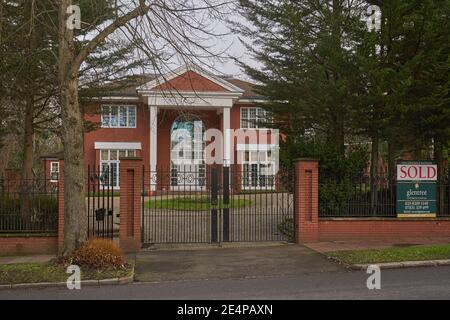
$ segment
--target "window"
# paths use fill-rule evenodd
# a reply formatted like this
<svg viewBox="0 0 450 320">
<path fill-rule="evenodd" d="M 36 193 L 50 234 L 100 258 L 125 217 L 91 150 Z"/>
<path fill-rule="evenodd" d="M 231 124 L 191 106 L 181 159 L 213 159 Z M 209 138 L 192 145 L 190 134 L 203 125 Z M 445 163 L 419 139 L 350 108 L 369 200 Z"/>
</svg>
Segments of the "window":
<svg viewBox="0 0 450 320">
<path fill-rule="evenodd" d="M 102 106 L 102 128 L 136 128 L 136 106 Z"/>
<path fill-rule="evenodd" d="M 115 188 L 120 187 L 119 175 L 120 171 L 120 158 L 127 157 L 136 157 L 136 150 L 100 150 L 100 155 L 101 177 L 101 184 L 107 186 L 113 187 Z"/>
<path fill-rule="evenodd" d="M 241 108 L 241 128 L 246 129 L 253 129 L 264 128 L 265 126 L 264 124 L 271 122 L 271 113 L 261 108 Z"/>
<path fill-rule="evenodd" d="M 205 155 L 206 143 L 204 139 L 204 135 L 205 129 L 204 124 L 199 118 L 192 115 L 183 115 L 175 120 L 172 126 L 171 131 L 171 183 L 173 187 L 206 187 L 206 174 Z"/>
<path fill-rule="evenodd" d="M 50 181 L 53 182 L 58 182 L 59 178 L 59 162 L 51 162 L 50 169 Z"/>
<path fill-rule="evenodd" d="M 243 159 L 243 187 L 246 189 L 264 189 L 273 190 L 275 187 L 275 162 L 273 158 L 273 151 L 245 151 Z"/>
</svg>

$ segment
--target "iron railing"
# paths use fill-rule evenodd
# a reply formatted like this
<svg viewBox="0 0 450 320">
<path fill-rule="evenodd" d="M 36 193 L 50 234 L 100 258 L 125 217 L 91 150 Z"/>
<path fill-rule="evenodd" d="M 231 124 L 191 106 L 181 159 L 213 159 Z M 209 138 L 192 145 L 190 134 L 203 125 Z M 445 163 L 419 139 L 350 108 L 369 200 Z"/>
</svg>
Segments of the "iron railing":
<svg viewBox="0 0 450 320">
<path fill-rule="evenodd" d="M 386 175 L 382 175 L 372 179 L 365 173 L 356 173 L 352 175 L 332 175 L 321 172 L 319 176 L 319 217 L 324 218 L 362 218 L 366 217 L 385 218 L 397 218 L 397 183 L 395 177 L 390 177 Z M 450 217 L 450 212 L 449 201 L 450 195 L 448 173 L 437 183 L 438 217 Z"/>
<path fill-rule="evenodd" d="M 24 180 L 5 178 L 0 178 L 0 234 L 11 233 L 11 234 L 22 233 L 53 233 L 57 232 L 58 220 L 58 191 L 57 184 L 44 179 Z"/>
<path fill-rule="evenodd" d="M 107 165 L 101 166 L 94 166 L 88 165 L 86 188 L 87 192 L 86 203 L 86 209 L 88 228 L 88 238 L 96 238 L 113 239 L 119 234 L 120 216 L 118 215 L 120 202 L 119 194 L 117 188 L 117 184 L 118 174 L 116 169 Z"/>
<path fill-rule="evenodd" d="M 142 237 L 144 244 L 185 243 L 249 242 L 278 241 L 288 241 L 293 240 L 294 216 L 294 181 L 292 173 L 284 171 L 276 174 L 258 173 L 250 173 L 240 168 L 225 168 L 218 166 L 201 166 L 192 168 L 159 168 L 155 171 L 143 171 L 142 221 L 143 221 Z"/>
</svg>

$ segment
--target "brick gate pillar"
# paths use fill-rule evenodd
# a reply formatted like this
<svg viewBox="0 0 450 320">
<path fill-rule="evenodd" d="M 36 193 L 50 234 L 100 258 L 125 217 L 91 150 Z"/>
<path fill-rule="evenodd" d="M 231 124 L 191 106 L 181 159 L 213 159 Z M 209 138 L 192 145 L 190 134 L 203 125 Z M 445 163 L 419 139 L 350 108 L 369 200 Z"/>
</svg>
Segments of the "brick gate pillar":
<svg viewBox="0 0 450 320">
<path fill-rule="evenodd" d="M 120 246 L 125 253 L 132 253 L 139 252 L 141 248 L 141 207 L 142 179 L 143 163 L 141 158 L 121 158 L 120 161 L 120 240 Z"/>
<path fill-rule="evenodd" d="M 63 254 L 64 244 L 64 226 L 65 222 L 64 219 L 64 188 L 64 161 L 63 160 L 59 160 L 59 164 L 58 187 L 58 254 Z"/>
<path fill-rule="evenodd" d="M 295 173 L 296 177 L 295 182 L 295 237 L 297 244 L 312 242 L 316 242 L 319 240 L 318 201 L 319 194 L 318 191 L 319 175 L 318 171 L 319 167 L 319 162 L 315 159 L 297 159 L 295 166 Z"/>
</svg>

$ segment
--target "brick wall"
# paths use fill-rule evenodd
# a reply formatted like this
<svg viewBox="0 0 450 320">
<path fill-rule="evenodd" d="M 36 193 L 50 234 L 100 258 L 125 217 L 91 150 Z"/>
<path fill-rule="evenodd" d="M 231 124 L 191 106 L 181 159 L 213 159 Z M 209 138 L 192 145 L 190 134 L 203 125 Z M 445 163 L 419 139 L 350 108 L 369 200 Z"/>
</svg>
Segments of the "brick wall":
<svg viewBox="0 0 450 320">
<path fill-rule="evenodd" d="M 64 190 L 65 192 L 64 185 L 64 161 L 60 159 L 60 172 L 58 184 L 58 253 L 62 254 L 63 253 L 64 243 L 64 226 L 65 222 L 64 217 Z"/>
<path fill-rule="evenodd" d="M 301 159 L 296 162 L 295 219 L 296 219 L 295 228 L 296 238 L 298 243 L 304 243 L 322 241 L 357 240 L 374 240 L 412 238 L 428 237 L 450 237 L 450 219 L 378 219 L 364 218 L 356 219 L 352 218 L 330 219 L 318 219 L 318 171 L 319 165 L 317 160 L 309 159 Z"/>
<path fill-rule="evenodd" d="M 439 220 L 435 219 L 427 220 L 375 219 L 331 219 L 329 220 L 321 220 L 319 223 L 319 240 L 323 241 L 344 240 L 374 240 L 410 238 L 431 237 L 450 237 L 450 220 Z"/>
<path fill-rule="evenodd" d="M 17 255 L 40 254 L 56 254 L 58 246 L 58 240 L 57 236 L 34 236 L 28 237 L 23 236 L 19 237 L 0 237 L 0 256 L 13 256 Z"/>
<path fill-rule="evenodd" d="M 138 252 L 141 247 L 141 200 L 142 178 L 142 159 L 136 159 L 126 158 L 121 160 L 120 178 L 121 184 L 120 215 L 120 246 L 125 253 L 131 253 Z"/>
<path fill-rule="evenodd" d="M 311 159 L 301 159 L 296 162 L 295 171 L 296 178 L 295 181 L 295 220 L 296 240 L 301 243 L 317 241 L 319 235 L 318 230 L 319 226 L 318 215 L 318 161 Z"/>
</svg>

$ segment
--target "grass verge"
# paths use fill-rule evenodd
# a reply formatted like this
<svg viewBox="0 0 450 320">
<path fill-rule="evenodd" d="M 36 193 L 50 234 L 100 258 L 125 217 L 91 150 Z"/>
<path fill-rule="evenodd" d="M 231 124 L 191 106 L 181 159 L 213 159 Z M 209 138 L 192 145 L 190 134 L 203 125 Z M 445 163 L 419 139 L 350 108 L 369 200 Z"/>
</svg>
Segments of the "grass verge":
<svg viewBox="0 0 450 320">
<path fill-rule="evenodd" d="M 69 276 L 66 272 L 66 268 L 50 262 L 51 263 L 33 263 L 4 265 L 0 265 L 0 284 L 4 285 L 28 283 L 30 284 L 35 283 L 53 283 L 66 282 Z M 116 270 L 112 269 L 108 270 L 81 270 L 82 278 L 81 276 L 82 281 L 89 280 L 98 280 L 122 278 L 130 276 L 132 273 L 133 268 L 130 266 L 124 269 Z"/>
<path fill-rule="evenodd" d="M 163 199 L 159 199 L 151 200 L 145 203 L 145 208 L 150 209 L 165 209 L 191 211 L 211 210 L 213 206 L 212 206 L 210 198 L 204 197 L 199 197 L 197 198 L 183 198 Z M 249 206 L 253 203 L 249 200 L 236 198 L 232 198 L 230 201 L 229 208 L 244 208 Z M 220 199 L 218 205 L 218 209 L 222 209 L 226 206 L 223 203 L 223 199 Z"/>
<path fill-rule="evenodd" d="M 328 253 L 329 256 L 340 260 L 348 264 L 365 264 L 386 263 L 399 262 L 414 261 L 445 260 L 450 259 L 450 245 L 438 245 L 436 246 L 417 246 L 401 248 L 394 248 L 370 250 L 341 251 Z"/>
</svg>

